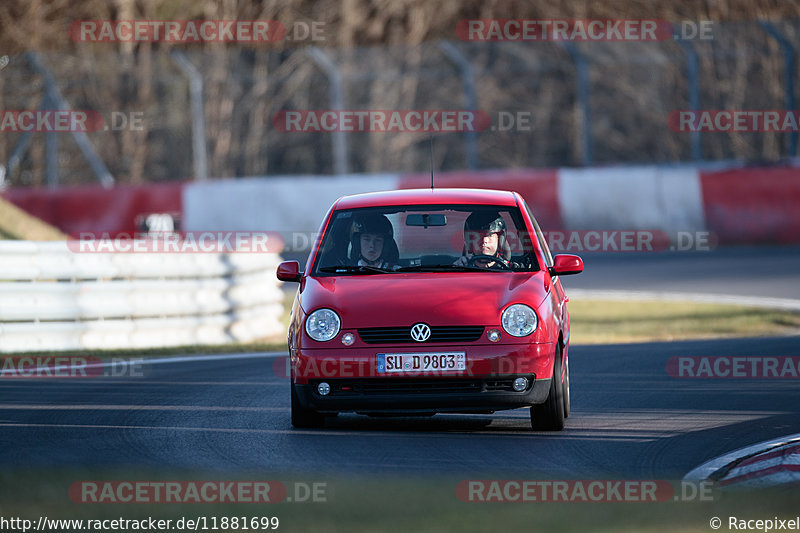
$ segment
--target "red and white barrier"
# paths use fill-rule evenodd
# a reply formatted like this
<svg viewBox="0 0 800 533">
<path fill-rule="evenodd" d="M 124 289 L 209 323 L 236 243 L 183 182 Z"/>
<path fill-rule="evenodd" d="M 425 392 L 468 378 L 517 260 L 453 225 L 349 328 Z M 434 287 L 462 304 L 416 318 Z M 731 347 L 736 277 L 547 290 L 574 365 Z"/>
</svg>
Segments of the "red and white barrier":
<svg viewBox="0 0 800 533">
<path fill-rule="evenodd" d="M 717 234 L 721 242 L 728 244 L 773 243 L 800 243 L 800 169 L 792 167 L 772 167 L 768 168 L 742 168 L 700 173 L 703 207 L 708 228 Z"/>
<path fill-rule="evenodd" d="M 706 229 L 700 190 L 699 172 L 691 168 L 667 168 L 651 167 L 564 169 L 559 172 L 558 184 L 559 204 L 566 229 L 575 230 L 591 229 L 610 230 L 616 229 L 659 230 L 667 232 Z"/>
<path fill-rule="evenodd" d="M 137 226 L 142 218 L 152 214 L 169 214 L 178 217 L 182 212 L 182 192 L 187 182 L 169 182 L 136 186 L 130 185 L 120 185 L 113 188 L 105 188 L 99 185 L 68 187 L 56 189 L 38 188 L 11 188 L 3 191 L 2 196 L 24 210 L 76 238 L 83 232 L 107 232 L 113 236 L 122 233 L 131 234 L 141 229 Z"/>
<path fill-rule="evenodd" d="M 323 217 L 335 200 L 344 195 L 393 189 L 397 186 L 398 176 L 391 174 L 367 175 L 327 176 L 294 176 L 211 181 L 190 183 L 183 189 L 183 229 L 187 231 L 265 231 L 313 233 L 318 230 Z"/>
<path fill-rule="evenodd" d="M 753 489 L 800 483 L 800 444 L 791 443 L 752 456 L 741 461 L 728 471 L 725 476 L 717 481 L 720 487 Z"/>
<path fill-rule="evenodd" d="M 538 222 L 545 228 L 562 229 L 563 225 L 559 200 L 559 171 L 554 169 L 509 169 L 474 172 L 463 171 L 444 173 L 435 176 L 435 186 L 440 187 L 456 187 L 489 189 L 512 190 L 520 193 L 534 212 Z M 430 174 L 416 174 L 400 176 L 396 187 L 401 189 L 430 187 Z"/>
<path fill-rule="evenodd" d="M 520 191 L 541 224 L 547 230 L 586 230 L 709 231 L 720 244 L 800 243 L 800 167 L 739 168 L 708 171 L 689 167 L 640 166 L 578 169 L 514 169 L 441 173 L 436 176 L 437 187 L 471 187 Z M 368 174 L 341 176 L 286 176 L 128 186 L 105 189 L 98 186 L 58 189 L 9 189 L 2 195 L 24 209 L 76 237 L 83 231 L 121 233 L 138 231 L 142 219 L 154 213 L 180 216 L 183 231 L 273 231 L 311 235 L 318 230 L 323 215 L 338 196 L 354 193 L 430 186 L 429 174 Z"/>
</svg>

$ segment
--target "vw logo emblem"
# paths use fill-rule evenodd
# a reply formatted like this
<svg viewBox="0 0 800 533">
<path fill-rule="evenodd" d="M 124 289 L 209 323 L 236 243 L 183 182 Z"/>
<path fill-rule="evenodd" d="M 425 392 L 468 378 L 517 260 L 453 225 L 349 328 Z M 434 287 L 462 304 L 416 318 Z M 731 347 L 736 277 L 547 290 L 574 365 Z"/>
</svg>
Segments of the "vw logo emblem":
<svg viewBox="0 0 800 533">
<path fill-rule="evenodd" d="M 418 342 L 424 342 L 428 340 L 431 335 L 431 331 L 430 327 L 426 324 L 422 323 L 418 323 L 413 325 L 410 332 L 412 339 Z"/>
</svg>

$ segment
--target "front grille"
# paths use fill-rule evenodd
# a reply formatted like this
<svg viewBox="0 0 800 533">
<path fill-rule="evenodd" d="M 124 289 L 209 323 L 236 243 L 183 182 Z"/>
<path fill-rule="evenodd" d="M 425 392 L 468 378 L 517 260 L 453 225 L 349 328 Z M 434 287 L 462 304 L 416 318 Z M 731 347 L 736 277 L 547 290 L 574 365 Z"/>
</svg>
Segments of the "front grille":
<svg viewBox="0 0 800 533">
<path fill-rule="evenodd" d="M 369 380 L 361 383 L 361 392 L 364 394 L 373 394 L 403 392 L 404 393 L 417 393 L 421 394 L 446 392 L 455 393 L 481 392 L 481 380 L 414 380 L 380 379 L 378 380 Z"/>
<path fill-rule="evenodd" d="M 429 343 L 451 343 L 474 342 L 480 338 L 484 330 L 484 326 L 431 326 L 431 336 L 427 341 L 420 343 L 411 338 L 411 326 L 402 327 L 360 328 L 356 330 L 364 343 L 372 344 L 416 343 L 420 344 Z"/>
</svg>

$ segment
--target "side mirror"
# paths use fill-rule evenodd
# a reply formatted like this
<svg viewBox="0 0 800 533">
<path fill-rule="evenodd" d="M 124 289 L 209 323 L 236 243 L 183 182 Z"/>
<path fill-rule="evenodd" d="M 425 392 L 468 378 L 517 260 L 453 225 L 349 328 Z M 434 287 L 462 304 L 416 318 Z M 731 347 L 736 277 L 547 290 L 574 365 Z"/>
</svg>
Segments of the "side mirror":
<svg viewBox="0 0 800 533">
<path fill-rule="evenodd" d="M 577 255 L 565 254 L 555 255 L 553 266 L 549 267 L 548 270 L 552 276 L 577 274 L 583 272 L 583 263 L 581 258 Z"/>
<path fill-rule="evenodd" d="M 277 269 L 277 278 L 282 281 L 289 282 L 300 282 L 303 274 L 299 269 L 299 261 L 286 261 L 281 263 L 280 263 Z"/>
</svg>

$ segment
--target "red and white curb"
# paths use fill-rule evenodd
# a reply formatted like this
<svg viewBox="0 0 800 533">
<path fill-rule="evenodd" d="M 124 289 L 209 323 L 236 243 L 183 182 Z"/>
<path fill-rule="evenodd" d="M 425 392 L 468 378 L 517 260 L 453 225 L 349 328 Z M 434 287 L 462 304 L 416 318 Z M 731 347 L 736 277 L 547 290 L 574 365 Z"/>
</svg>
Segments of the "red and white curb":
<svg viewBox="0 0 800 533">
<path fill-rule="evenodd" d="M 740 449 L 711 460 L 690 471 L 684 478 L 685 481 L 700 482 L 713 481 L 719 489 L 755 489 L 800 484 L 800 434 L 794 434 Z"/>
</svg>

